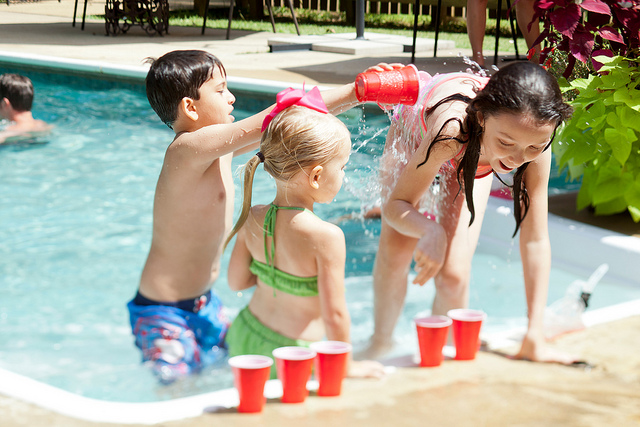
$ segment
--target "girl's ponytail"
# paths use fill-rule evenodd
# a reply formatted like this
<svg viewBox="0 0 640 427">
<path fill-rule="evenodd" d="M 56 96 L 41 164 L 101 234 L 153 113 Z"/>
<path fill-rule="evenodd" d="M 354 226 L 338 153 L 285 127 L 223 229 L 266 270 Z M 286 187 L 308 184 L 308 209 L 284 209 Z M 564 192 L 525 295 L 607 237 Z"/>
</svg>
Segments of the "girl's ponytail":
<svg viewBox="0 0 640 427">
<path fill-rule="evenodd" d="M 231 231 L 224 244 L 223 251 L 227 247 L 231 240 L 237 233 L 246 221 L 251 207 L 252 191 L 252 187 L 255 174 L 258 165 L 264 161 L 264 157 L 260 151 L 256 155 L 251 157 L 244 167 L 244 173 L 243 196 L 242 209 L 239 218 Z"/>
</svg>

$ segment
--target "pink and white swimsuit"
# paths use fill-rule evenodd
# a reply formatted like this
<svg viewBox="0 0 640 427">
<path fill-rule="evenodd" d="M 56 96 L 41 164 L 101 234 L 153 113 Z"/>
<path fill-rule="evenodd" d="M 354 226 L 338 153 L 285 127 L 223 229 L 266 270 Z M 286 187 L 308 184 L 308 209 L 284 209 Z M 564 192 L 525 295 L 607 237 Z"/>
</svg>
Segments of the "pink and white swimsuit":
<svg viewBox="0 0 640 427">
<path fill-rule="evenodd" d="M 420 85 L 420 91 L 417 102 L 412 106 L 400 105 L 394 109 L 394 120 L 402 124 L 404 137 L 404 143 L 408 145 L 403 150 L 406 154 L 411 155 L 416 151 L 427 133 L 427 126 L 424 113 L 436 88 L 440 85 L 455 80 L 460 80 L 462 84 L 466 80 L 470 84 L 480 89 L 484 88 L 490 78 L 462 72 L 442 74 L 433 76 L 423 71 L 419 71 Z M 488 165 L 479 167 L 476 171 L 476 180 L 485 177 L 492 173 L 492 168 Z M 458 154 L 452 159 L 442 166 L 456 171 L 458 165 L 456 160 L 464 151 L 466 147 L 464 145 Z"/>
</svg>

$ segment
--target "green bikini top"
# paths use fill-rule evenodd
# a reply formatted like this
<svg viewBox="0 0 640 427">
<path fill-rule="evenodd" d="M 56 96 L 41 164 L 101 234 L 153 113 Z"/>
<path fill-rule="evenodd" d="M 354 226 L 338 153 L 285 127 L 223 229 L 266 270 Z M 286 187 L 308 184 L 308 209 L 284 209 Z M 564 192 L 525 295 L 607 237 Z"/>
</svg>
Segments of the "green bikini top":
<svg viewBox="0 0 640 427">
<path fill-rule="evenodd" d="M 275 250 L 275 240 L 274 235 L 276 218 L 276 214 L 279 209 L 305 211 L 305 208 L 295 207 L 281 207 L 271 204 L 264 219 L 264 243 L 266 264 L 253 259 L 250 265 L 250 271 L 258 277 L 265 284 L 286 293 L 297 296 L 318 296 L 317 276 L 311 277 L 299 277 L 280 270 L 275 267 L 273 261 Z M 270 251 L 268 250 L 267 241 L 267 236 L 272 237 Z"/>
</svg>

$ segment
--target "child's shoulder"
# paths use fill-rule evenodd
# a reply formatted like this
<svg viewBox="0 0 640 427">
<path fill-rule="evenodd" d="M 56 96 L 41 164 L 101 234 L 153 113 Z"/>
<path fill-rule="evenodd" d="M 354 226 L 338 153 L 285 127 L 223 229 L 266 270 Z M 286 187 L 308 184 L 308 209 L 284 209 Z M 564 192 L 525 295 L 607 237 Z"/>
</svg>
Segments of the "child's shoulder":
<svg viewBox="0 0 640 427">
<path fill-rule="evenodd" d="M 309 214 L 304 217 L 306 227 L 306 231 L 314 241 L 320 241 L 329 243 L 332 242 L 344 242 L 344 233 L 341 228 L 337 225 L 322 219 L 311 212 L 306 212 Z"/>
<path fill-rule="evenodd" d="M 341 259 L 344 261 L 346 254 L 346 241 L 344 233 L 340 227 L 330 222 L 317 218 L 311 221 L 313 226 L 307 230 L 308 236 L 307 240 L 308 246 L 314 248 L 316 253 L 316 257 L 322 259 L 331 264 Z"/>
</svg>

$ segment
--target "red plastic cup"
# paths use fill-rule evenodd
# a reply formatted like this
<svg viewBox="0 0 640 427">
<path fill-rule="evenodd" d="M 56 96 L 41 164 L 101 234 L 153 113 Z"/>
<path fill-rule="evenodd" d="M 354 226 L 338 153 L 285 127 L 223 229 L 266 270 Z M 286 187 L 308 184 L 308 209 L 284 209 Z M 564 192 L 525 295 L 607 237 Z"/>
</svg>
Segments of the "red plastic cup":
<svg viewBox="0 0 640 427">
<path fill-rule="evenodd" d="M 359 102 L 373 101 L 379 104 L 399 104 L 414 105 L 418 98 L 420 89 L 418 71 L 414 65 L 410 65 L 400 69 L 380 72 L 372 71 L 361 73 L 356 77 L 356 95 Z"/>
<path fill-rule="evenodd" d="M 449 326 L 453 323 L 449 317 L 444 316 L 432 315 L 433 316 L 420 317 L 413 319 L 416 325 L 420 354 L 420 366 L 425 367 L 432 367 L 439 366 L 444 359 L 442 351 L 447 339 Z"/>
<path fill-rule="evenodd" d="M 342 382 L 346 374 L 348 357 L 352 349 L 351 344 L 345 342 L 335 341 L 321 341 L 310 344 L 310 348 L 318 354 L 315 360 L 316 377 L 318 381 L 319 385 L 317 392 L 317 396 L 338 396 L 341 392 Z"/>
<path fill-rule="evenodd" d="M 482 323 L 487 314 L 480 310 L 464 309 L 449 310 L 447 314 L 452 320 L 453 333 L 456 350 L 455 360 L 471 360 L 475 359 L 476 354 L 480 346 L 479 335 Z"/>
<path fill-rule="evenodd" d="M 308 394 L 306 385 L 311 375 L 313 365 L 313 361 L 316 355 L 315 351 L 305 347 L 289 346 L 275 349 L 272 353 L 275 359 L 278 379 L 282 382 L 283 394 L 281 400 L 284 403 L 299 403 L 304 402 Z"/>
<path fill-rule="evenodd" d="M 228 362 L 232 369 L 234 376 L 234 384 L 239 394 L 239 401 L 238 412 L 245 413 L 252 413 L 261 412 L 266 401 L 264 394 L 264 389 L 266 382 L 270 377 L 270 371 L 273 361 L 270 357 L 259 355 L 241 355 L 230 358 Z"/>
</svg>

